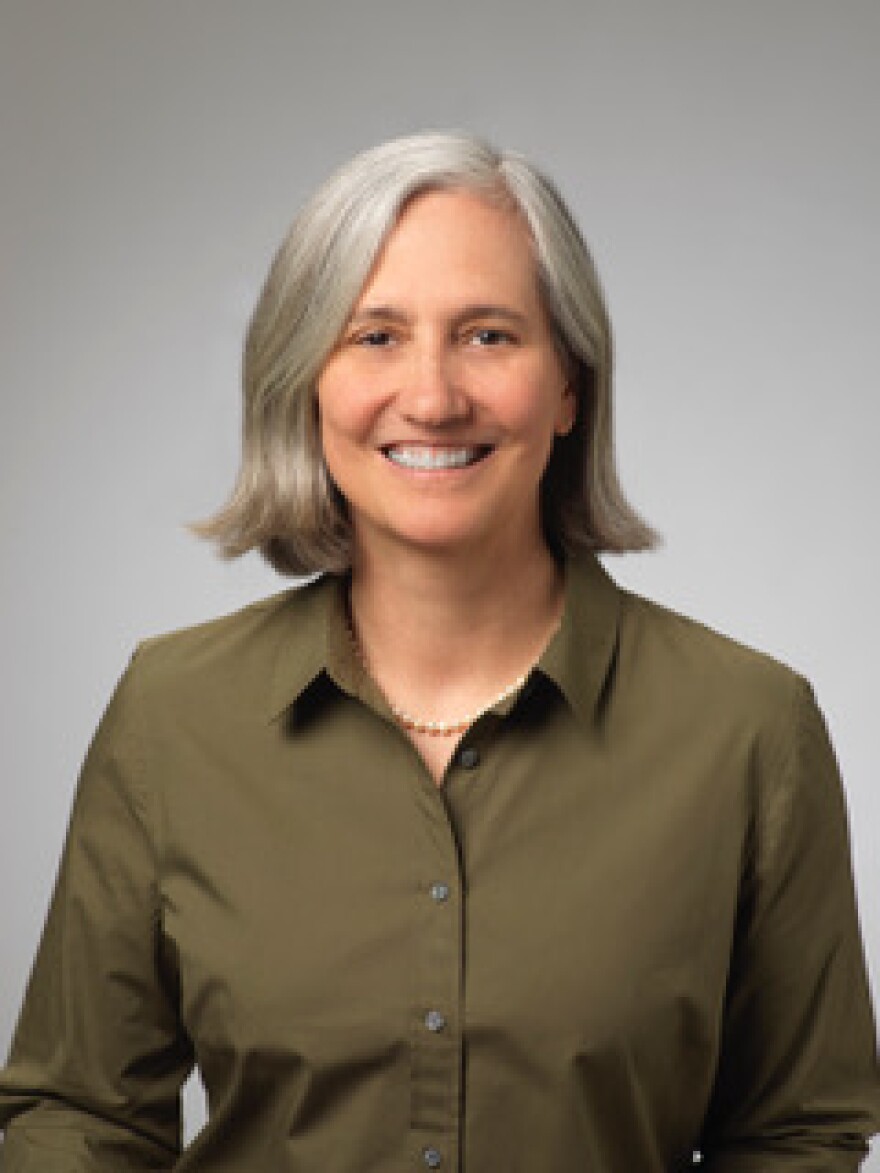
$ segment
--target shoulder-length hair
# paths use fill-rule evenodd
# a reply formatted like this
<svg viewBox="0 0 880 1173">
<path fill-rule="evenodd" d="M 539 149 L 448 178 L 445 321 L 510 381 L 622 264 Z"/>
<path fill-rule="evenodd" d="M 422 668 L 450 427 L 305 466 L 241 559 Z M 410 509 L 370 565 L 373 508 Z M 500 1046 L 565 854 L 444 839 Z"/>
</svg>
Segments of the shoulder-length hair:
<svg viewBox="0 0 880 1173">
<path fill-rule="evenodd" d="M 355 157 L 329 178 L 299 213 L 275 256 L 248 327 L 243 356 L 242 458 L 238 477 L 227 503 L 212 517 L 191 527 L 201 536 L 215 541 L 223 555 L 234 558 L 256 547 L 279 572 L 295 575 L 346 571 L 351 565 L 352 535 L 345 501 L 331 480 L 322 454 L 315 387 L 318 375 L 346 325 L 383 244 L 408 202 L 426 191 L 463 189 L 520 210 L 532 237 L 540 292 L 555 338 L 577 387 L 578 409 L 574 429 L 557 439 L 542 481 L 542 515 L 546 540 L 557 555 L 580 548 L 619 552 L 643 549 L 656 543 L 656 535 L 626 502 L 616 472 L 612 422 L 612 339 L 609 319 L 594 264 L 574 219 L 551 181 L 519 154 L 499 152 L 480 139 L 458 133 L 423 133 L 386 142 Z"/>
</svg>

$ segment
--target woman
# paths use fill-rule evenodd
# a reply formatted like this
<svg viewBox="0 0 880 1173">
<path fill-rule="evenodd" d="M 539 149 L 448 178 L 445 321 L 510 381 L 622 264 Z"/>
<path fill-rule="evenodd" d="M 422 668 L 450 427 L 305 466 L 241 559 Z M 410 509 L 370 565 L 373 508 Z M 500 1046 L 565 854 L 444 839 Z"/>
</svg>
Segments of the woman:
<svg viewBox="0 0 880 1173">
<path fill-rule="evenodd" d="M 272 266 L 246 339 L 243 470 L 228 506 L 200 529 L 233 555 L 258 546 L 280 571 L 322 577 L 227 618 L 141 646 L 114 696 L 84 764 L 57 890 L 1 1090 L 8 1170 L 375 1171 L 418 1169 L 649 1173 L 702 1165 L 713 1173 L 857 1169 L 880 1113 L 874 1034 L 849 866 L 845 812 L 835 762 L 808 685 L 786 668 L 614 586 L 594 552 L 645 548 L 654 538 L 620 493 L 611 448 L 611 335 L 591 260 L 559 195 L 528 163 L 461 136 L 423 135 L 386 144 L 355 159 L 324 186 L 298 218 Z M 196 1062 L 208 1091 L 209 1123 L 182 1156 L 178 1089 Z"/>
</svg>

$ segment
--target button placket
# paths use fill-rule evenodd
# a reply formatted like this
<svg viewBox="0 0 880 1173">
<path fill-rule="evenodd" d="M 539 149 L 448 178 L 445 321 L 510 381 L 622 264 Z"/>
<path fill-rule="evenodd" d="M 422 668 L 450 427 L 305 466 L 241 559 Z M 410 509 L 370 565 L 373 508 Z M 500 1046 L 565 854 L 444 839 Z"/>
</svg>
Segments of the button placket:
<svg viewBox="0 0 880 1173">
<path fill-rule="evenodd" d="M 464 888 L 458 877 L 460 866 L 456 839 L 444 796 L 436 791 L 418 793 L 424 819 L 421 862 L 424 867 L 418 898 L 422 908 L 418 920 L 416 983 L 412 1067 L 411 1134 L 414 1145 L 413 1155 L 423 1167 L 448 1169 L 452 1173 L 458 1169 L 458 1140 L 460 1127 L 461 1041 L 460 1035 L 462 966 L 463 962 L 461 893 Z"/>
</svg>

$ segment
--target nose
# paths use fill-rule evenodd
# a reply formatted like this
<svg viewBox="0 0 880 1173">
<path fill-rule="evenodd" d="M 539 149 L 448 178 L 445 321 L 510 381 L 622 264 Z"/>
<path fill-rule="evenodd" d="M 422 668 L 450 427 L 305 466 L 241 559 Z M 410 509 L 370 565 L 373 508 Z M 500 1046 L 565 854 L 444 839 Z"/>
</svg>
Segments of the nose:
<svg viewBox="0 0 880 1173">
<path fill-rule="evenodd" d="M 404 383 L 398 397 L 399 408 L 404 418 L 413 423 L 432 428 L 440 428 L 466 419 L 471 414 L 471 404 L 461 377 L 461 372 L 449 345 L 440 340 L 427 340 L 412 346 L 411 360 L 404 374 Z"/>
</svg>

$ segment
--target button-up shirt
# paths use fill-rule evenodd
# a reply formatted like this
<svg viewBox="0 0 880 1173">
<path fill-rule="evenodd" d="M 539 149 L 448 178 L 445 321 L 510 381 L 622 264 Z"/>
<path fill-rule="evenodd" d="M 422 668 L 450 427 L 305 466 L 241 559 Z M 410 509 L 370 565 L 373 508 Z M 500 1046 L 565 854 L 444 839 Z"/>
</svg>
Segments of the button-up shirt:
<svg viewBox="0 0 880 1173">
<path fill-rule="evenodd" d="M 876 1047 L 854 897 L 843 797 L 833 753 L 808 685 L 791 670 L 617 587 L 593 557 L 567 563 L 565 618 L 523 690 L 473 722 L 438 787 L 353 654 L 345 619 L 344 581 L 329 576 L 208 624 L 142 644 L 113 697 L 83 766 L 56 891 L 0 1092 L 6 1173 L 117 1173 L 172 1169 L 185 1173 L 404 1173 L 427 1168 L 472 1173 L 670 1173 L 698 1163 L 709 1173 L 856 1170 L 880 1115 Z M 182 1154 L 178 1091 L 196 1062 L 208 1093 L 208 1123 Z"/>
</svg>

